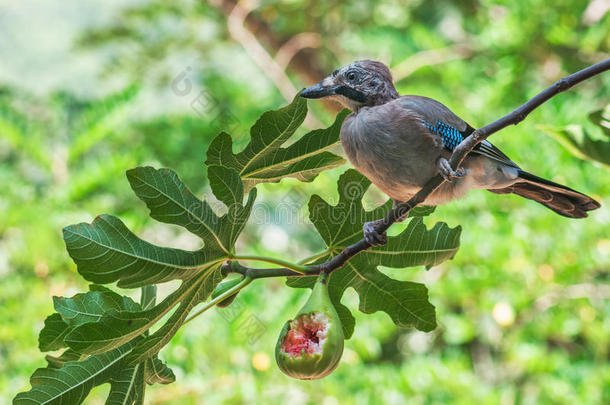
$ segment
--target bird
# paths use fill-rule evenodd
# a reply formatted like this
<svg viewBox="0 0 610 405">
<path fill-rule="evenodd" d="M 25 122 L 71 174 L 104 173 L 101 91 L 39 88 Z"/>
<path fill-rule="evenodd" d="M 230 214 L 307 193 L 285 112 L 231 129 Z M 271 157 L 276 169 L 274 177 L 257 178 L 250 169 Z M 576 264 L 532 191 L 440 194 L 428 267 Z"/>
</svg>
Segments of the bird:
<svg viewBox="0 0 610 405">
<path fill-rule="evenodd" d="M 352 111 L 344 120 L 340 132 L 340 141 L 351 164 L 397 204 L 408 201 L 415 194 L 434 176 L 439 174 L 446 180 L 426 198 L 422 205 L 435 206 L 444 204 L 463 196 L 471 189 L 484 189 L 497 194 L 515 194 L 540 203 L 560 215 L 572 218 L 588 217 L 587 212 L 599 208 L 600 204 L 592 198 L 568 187 L 542 178 L 523 170 L 505 154 L 487 140 L 480 142 L 466 157 L 459 168 L 454 171 L 447 160 L 459 143 L 475 129 L 438 101 L 419 95 L 399 95 L 394 85 L 390 69 L 380 61 L 360 60 L 338 69 L 318 83 L 302 91 L 299 96 L 309 99 L 330 98 Z M 364 238 L 370 245 L 384 244 L 387 236 L 376 232 L 375 227 L 380 221 L 374 221 L 364 224 Z"/>
</svg>

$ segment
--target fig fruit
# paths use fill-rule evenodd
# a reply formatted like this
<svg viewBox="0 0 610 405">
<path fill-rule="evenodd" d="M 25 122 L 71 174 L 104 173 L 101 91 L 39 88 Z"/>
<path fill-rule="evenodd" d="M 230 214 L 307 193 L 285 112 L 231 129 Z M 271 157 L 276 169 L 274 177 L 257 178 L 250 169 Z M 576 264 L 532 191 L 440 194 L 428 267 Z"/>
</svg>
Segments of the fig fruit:
<svg viewBox="0 0 610 405">
<path fill-rule="evenodd" d="M 287 375 L 294 378 L 308 380 L 323 378 L 331 373 L 338 365 L 342 355 L 344 346 L 344 336 L 342 326 L 337 313 L 329 297 L 327 284 L 328 274 L 322 273 L 318 278 L 309 299 L 297 314 L 295 318 L 286 322 L 279 336 L 275 351 L 276 361 L 281 371 Z"/>
</svg>

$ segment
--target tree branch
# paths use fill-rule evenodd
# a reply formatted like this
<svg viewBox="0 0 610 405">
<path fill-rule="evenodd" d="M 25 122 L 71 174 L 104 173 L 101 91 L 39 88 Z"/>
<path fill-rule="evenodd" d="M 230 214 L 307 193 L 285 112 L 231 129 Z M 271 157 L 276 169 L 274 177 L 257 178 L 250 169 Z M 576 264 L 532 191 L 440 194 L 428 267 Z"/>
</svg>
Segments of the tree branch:
<svg viewBox="0 0 610 405">
<path fill-rule="evenodd" d="M 306 49 L 302 49 L 293 56 L 289 64 L 292 69 L 297 73 L 304 82 L 313 84 L 322 80 L 325 76 L 325 72 L 320 61 L 317 53 Z M 245 27 L 268 48 L 273 52 L 269 53 L 277 53 L 285 43 L 287 39 L 283 37 L 272 29 L 264 19 L 254 13 L 249 13 L 244 22 Z M 207 2 L 218 9 L 223 15 L 228 16 L 237 4 L 237 0 L 207 0 Z M 333 111 L 337 112 L 340 110 L 335 107 Z"/>
<path fill-rule="evenodd" d="M 521 122 L 535 109 L 556 95 L 592 77 L 610 69 L 610 58 L 561 79 L 507 115 L 481 128 L 477 129 L 460 143 L 454 150 L 449 161 L 452 167 L 456 169 L 475 146 L 486 139 L 491 135 L 510 125 L 515 125 Z M 425 184 L 423 188 L 408 201 L 397 205 L 384 217 L 376 227 L 376 232 L 383 233 L 394 223 L 409 214 L 412 209 L 426 200 L 428 196 L 445 181 L 440 175 L 436 175 Z M 343 266 L 344 263 L 357 254 L 372 247 L 364 239 L 344 248 L 342 252 L 323 263 L 307 266 L 310 270 L 307 275 L 310 276 L 325 272 L 329 273 Z M 295 276 L 304 276 L 287 268 L 269 269 L 254 269 L 246 268 L 240 265 L 239 271 L 233 270 L 235 263 L 228 264 L 230 271 L 249 275 L 254 278 Z M 256 277 L 255 274 L 261 274 Z"/>
<path fill-rule="evenodd" d="M 275 58 L 276 62 L 285 70 L 297 53 L 306 48 L 319 48 L 322 43 L 321 34 L 310 32 L 303 32 L 293 36 L 280 47 L 276 53 Z"/>
</svg>

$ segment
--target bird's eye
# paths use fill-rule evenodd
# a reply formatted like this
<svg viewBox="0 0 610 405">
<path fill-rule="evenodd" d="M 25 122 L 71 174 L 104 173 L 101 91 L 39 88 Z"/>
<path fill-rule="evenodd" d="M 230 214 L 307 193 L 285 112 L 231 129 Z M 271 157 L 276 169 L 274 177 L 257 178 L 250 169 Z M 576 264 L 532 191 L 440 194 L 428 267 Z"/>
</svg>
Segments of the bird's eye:
<svg viewBox="0 0 610 405">
<path fill-rule="evenodd" d="M 352 71 L 353 72 L 348 72 L 346 76 L 347 80 L 350 81 L 354 81 L 356 78 L 356 73 Z"/>
</svg>

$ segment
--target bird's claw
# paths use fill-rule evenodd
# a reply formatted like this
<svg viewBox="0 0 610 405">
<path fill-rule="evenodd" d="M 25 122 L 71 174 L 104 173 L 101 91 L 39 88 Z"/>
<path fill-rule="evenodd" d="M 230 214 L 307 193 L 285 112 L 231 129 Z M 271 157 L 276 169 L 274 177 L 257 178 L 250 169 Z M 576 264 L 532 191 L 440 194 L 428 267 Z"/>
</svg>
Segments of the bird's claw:
<svg viewBox="0 0 610 405">
<path fill-rule="evenodd" d="M 378 246 L 385 245 L 387 241 L 387 236 L 385 232 L 381 233 L 377 232 L 376 227 L 381 221 L 372 221 L 370 222 L 366 222 L 363 227 L 364 239 L 368 243 L 372 246 Z"/>
<path fill-rule="evenodd" d="M 453 178 L 457 178 L 462 177 L 466 175 L 466 171 L 463 167 L 459 167 L 457 170 L 453 170 L 448 160 L 444 158 L 439 158 L 438 162 L 438 166 L 440 174 L 446 181 L 451 182 Z"/>
</svg>

